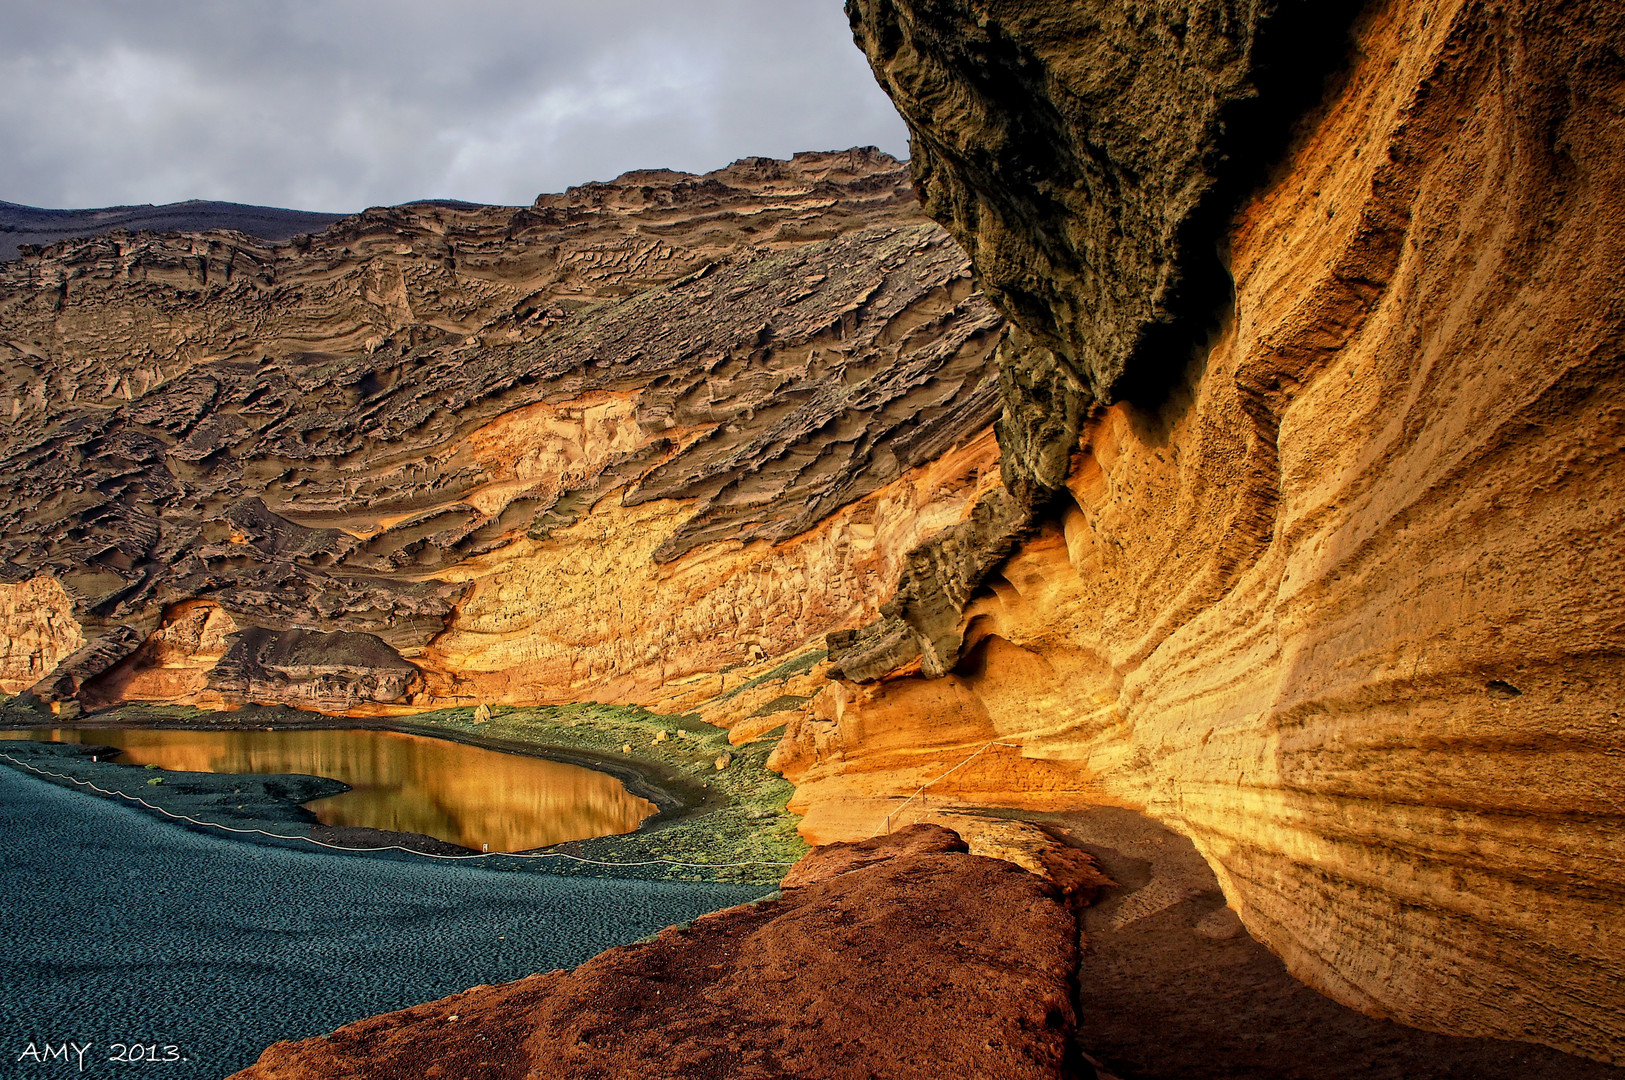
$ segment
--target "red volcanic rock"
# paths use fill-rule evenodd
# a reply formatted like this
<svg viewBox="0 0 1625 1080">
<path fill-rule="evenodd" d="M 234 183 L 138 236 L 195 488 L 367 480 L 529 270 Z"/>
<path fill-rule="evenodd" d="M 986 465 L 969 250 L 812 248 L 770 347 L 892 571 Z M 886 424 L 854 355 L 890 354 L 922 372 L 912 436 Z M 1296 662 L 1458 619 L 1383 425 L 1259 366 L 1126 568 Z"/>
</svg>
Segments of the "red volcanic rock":
<svg viewBox="0 0 1625 1080">
<path fill-rule="evenodd" d="M 575 969 L 472 990 L 438 1001 L 350 1024 L 325 1037 L 275 1044 L 234 1080 L 437 1077 L 685 1078 L 1033 1078 L 1066 1076 L 1073 1015 L 1069 982 L 1076 960 L 1074 920 L 1050 884 L 1007 862 L 966 854 L 953 833 L 933 826 L 918 826 L 891 836 L 810 854 L 783 896 L 702 917 L 689 926 L 669 928 L 649 942 L 612 949 Z"/>
<path fill-rule="evenodd" d="M 888 835 L 877 836 L 864 841 L 830 844 L 813 850 L 797 862 L 780 884 L 783 889 L 802 887 L 831 879 L 894 858 L 901 850 L 915 856 L 966 853 L 969 849 L 964 840 L 952 831 L 935 825 L 920 825 Z"/>
</svg>

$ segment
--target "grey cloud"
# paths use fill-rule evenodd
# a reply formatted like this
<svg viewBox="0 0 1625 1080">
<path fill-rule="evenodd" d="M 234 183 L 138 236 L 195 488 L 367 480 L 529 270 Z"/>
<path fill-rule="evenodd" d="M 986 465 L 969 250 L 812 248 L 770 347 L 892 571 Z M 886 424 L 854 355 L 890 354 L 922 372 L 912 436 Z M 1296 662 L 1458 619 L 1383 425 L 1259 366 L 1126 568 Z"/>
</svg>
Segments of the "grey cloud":
<svg viewBox="0 0 1625 1080">
<path fill-rule="evenodd" d="M 441 0 L 142 0 L 80 0 L 55 4 L 0 0 L 0 181 L 0 199 L 34 205 L 76 207 L 203 198 L 338 211 L 427 197 L 524 204 L 538 193 L 647 166 L 703 171 L 743 156 L 873 144 L 902 156 L 907 133 L 850 40 L 839 0 Z"/>
</svg>

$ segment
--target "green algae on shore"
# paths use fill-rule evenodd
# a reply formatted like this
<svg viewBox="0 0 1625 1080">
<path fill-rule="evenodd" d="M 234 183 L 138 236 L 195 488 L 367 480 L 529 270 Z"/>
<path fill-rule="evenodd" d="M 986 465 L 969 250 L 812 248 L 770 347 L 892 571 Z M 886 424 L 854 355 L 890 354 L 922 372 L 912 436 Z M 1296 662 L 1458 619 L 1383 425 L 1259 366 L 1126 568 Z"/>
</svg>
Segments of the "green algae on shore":
<svg viewBox="0 0 1625 1080">
<path fill-rule="evenodd" d="M 681 879 L 752 882 L 775 881 L 809 849 L 797 832 L 799 817 L 786 810 L 794 786 L 765 767 L 775 741 L 769 738 L 731 747 L 726 732 L 692 716 L 665 715 L 630 706 L 577 704 L 541 707 L 492 707 L 490 720 L 476 721 L 473 708 L 458 708 L 420 714 L 392 725 L 400 730 L 465 736 L 533 747 L 536 751 L 569 750 L 597 756 L 603 764 L 655 765 L 670 778 L 698 787 L 702 805 L 657 816 L 636 833 L 569 843 L 558 849 L 580 857 L 617 862 L 658 859 L 713 865 L 709 868 L 669 867 L 653 876 Z M 726 754 L 732 759 L 726 767 L 718 770 L 716 761 Z"/>
<path fill-rule="evenodd" d="M 785 809 L 794 787 L 764 767 L 772 739 L 730 747 L 726 732 L 691 716 L 661 715 L 634 707 L 595 704 L 488 708 L 489 719 L 478 719 L 473 708 L 453 708 L 385 720 L 359 720 L 276 707 L 214 712 L 179 706 L 126 704 L 76 719 L 72 726 L 87 731 L 116 725 L 179 729 L 306 728 L 372 728 L 427 735 L 570 762 L 610 773 L 662 808 L 636 832 L 558 844 L 543 854 L 483 859 L 482 866 L 585 876 L 736 882 L 774 882 L 808 849 L 795 830 L 799 819 Z M 142 788 L 140 797 L 166 810 L 237 827 L 267 828 L 280 834 L 310 836 L 314 816 L 300 804 L 316 794 L 284 782 L 245 816 L 234 797 L 246 778 L 179 772 L 184 784 Z M 134 789 L 130 766 L 72 756 L 57 758 L 57 768 L 111 790 Z M 64 726 L 37 710 L 0 702 L 0 727 Z M 266 778 L 252 778 L 256 791 Z M 444 853 L 442 847 L 412 846 Z"/>
</svg>

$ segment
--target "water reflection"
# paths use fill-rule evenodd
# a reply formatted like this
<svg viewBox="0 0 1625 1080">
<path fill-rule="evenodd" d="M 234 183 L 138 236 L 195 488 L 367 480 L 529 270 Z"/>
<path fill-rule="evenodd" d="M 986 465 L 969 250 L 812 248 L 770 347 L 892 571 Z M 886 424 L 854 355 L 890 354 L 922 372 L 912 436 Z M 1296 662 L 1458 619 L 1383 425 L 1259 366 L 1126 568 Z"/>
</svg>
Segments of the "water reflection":
<svg viewBox="0 0 1625 1080">
<path fill-rule="evenodd" d="M 30 738 L 115 746 L 124 751 L 120 762 L 186 771 L 260 774 L 301 773 L 339 779 L 354 790 L 307 804 L 323 824 L 420 833 L 476 850 L 519 851 L 578 839 L 629 832 L 658 808 L 629 792 L 615 777 L 585 768 L 424 737 L 375 730 L 207 731 L 100 728 L 0 732 L 0 738 Z"/>
</svg>

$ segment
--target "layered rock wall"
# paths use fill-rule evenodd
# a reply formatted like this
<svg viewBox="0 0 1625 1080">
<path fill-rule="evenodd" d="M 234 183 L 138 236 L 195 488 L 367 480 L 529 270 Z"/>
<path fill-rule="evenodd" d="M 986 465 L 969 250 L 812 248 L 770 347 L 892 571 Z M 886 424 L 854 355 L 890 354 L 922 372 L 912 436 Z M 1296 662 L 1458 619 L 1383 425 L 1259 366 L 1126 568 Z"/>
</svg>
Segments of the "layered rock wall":
<svg viewBox="0 0 1625 1080">
<path fill-rule="evenodd" d="M 1162 282 L 1177 280 L 1182 251 L 1096 228 L 1114 188 L 1089 181 L 1058 194 L 1044 171 L 993 170 L 964 154 L 988 129 L 1032 139 L 1024 114 L 1051 116 L 1059 156 L 1084 148 L 1132 176 L 1135 154 L 1193 129 L 1134 143 L 1096 92 L 1156 77 L 1157 64 L 1118 64 L 1173 8 L 1113 23 L 1089 4 L 855 2 L 849 6 L 861 42 L 915 130 L 915 168 L 928 203 L 967 241 L 983 279 L 1088 399 L 1060 498 L 960 614 L 961 660 L 939 681 L 908 674 L 827 688 L 795 722 L 778 752 L 815 841 L 869 834 L 919 786 L 964 765 L 925 793 L 936 805 L 1097 800 L 1142 807 L 1193 837 L 1250 929 L 1308 982 L 1360 1008 L 1438 1030 L 1533 1040 L 1617 1062 L 1625 1059 L 1625 943 L 1617 913 L 1625 907 L 1625 720 L 1625 507 L 1616 479 L 1625 473 L 1625 297 L 1616 271 L 1625 256 L 1625 18 L 1614 4 L 1376 4 L 1356 23 L 1356 54 L 1263 185 L 1239 203 L 1221 236 L 1235 293 L 1207 348 L 1160 392 L 1103 405 L 1127 385 L 1112 369 L 1178 370 L 1138 337 L 1091 337 L 1119 317 L 1112 289 L 1132 291 L 1154 322 Z M 1230 42 L 1222 4 L 1192 5 L 1180 53 L 1197 59 Z M 987 88 L 1017 53 L 1025 104 Z M 1062 242 L 1104 285 L 1054 270 Z M 1121 271 L 1139 259 L 1154 275 Z"/>
<path fill-rule="evenodd" d="M 921 539 L 966 517 L 999 480 L 990 428 L 1000 409 L 989 358 L 1003 321 L 973 289 L 964 255 L 917 210 L 903 166 L 874 150 L 743 161 L 705 177 L 648 170 L 508 209 L 435 203 L 368 212 L 278 246 L 235 234 L 110 236 L 57 245 L 0 268 L 0 359 L 18 390 L 0 422 L 0 464 L 15 481 L 0 492 L 0 551 L 10 579 L 46 581 L 70 598 L 74 627 L 36 615 L 17 642 L 56 635 L 49 645 L 14 647 L 0 676 L 46 695 L 83 691 L 95 702 L 149 696 L 191 701 L 272 700 L 356 711 L 463 701 L 619 700 L 656 694 L 666 681 L 822 645 L 822 634 L 871 620 Z M 264 665 L 255 659 L 271 634 L 334 652 L 331 664 Z M 48 679 L 52 663 L 102 634 L 117 637 L 92 653 L 119 668 Z M 203 604 L 221 614 L 241 648 L 207 645 L 189 628 Z"/>
<path fill-rule="evenodd" d="M 943 228 L 922 219 L 901 166 L 871 151 L 742 162 L 704 177 L 645 171 L 510 209 L 433 204 L 369 212 L 280 247 L 234 235 L 113 237 L 55 246 L 0 269 L 0 359 L 18 389 L 0 418 L 0 619 L 10 634 L 0 685 L 85 700 L 279 701 L 346 711 L 412 710 L 450 702 L 616 700 L 700 713 L 745 740 L 788 724 L 776 753 L 813 841 L 852 839 L 971 805 L 1057 809 L 1095 801 L 1143 808 L 1194 838 L 1247 925 L 1309 983 L 1365 1010 L 1444 1031 L 1518 1038 L 1625 1062 L 1625 885 L 1624 618 L 1625 301 L 1616 271 L 1625 261 L 1625 17 L 1609 3 L 1376 3 L 1360 14 L 1323 5 L 851 0 L 857 38 L 915 134 L 914 181 Z"/>
</svg>

